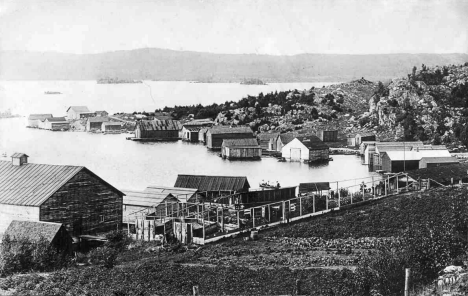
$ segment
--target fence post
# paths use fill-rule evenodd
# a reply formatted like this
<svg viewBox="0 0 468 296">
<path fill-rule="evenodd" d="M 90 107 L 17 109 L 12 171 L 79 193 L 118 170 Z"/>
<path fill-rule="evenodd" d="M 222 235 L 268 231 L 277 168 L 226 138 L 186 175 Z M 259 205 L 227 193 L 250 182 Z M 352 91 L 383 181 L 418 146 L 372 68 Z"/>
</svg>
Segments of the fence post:
<svg viewBox="0 0 468 296">
<path fill-rule="evenodd" d="M 205 211 L 205 207 L 203 203 L 202 208 L 202 215 L 203 231 L 203 243 L 205 240 L 205 216 L 204 217 Z"/>
<path fill-rule="evenodd" d="M 283 224 L 285 221 L 285 217 L 286 219 L 285 214 L 286 214 L 285 207 L 285 201 L 283 201 L 282 204 L 282 213 L 283 211 L 282 216 L 282 218 L 283 222 L 282 220 Z"/>
<path fill-rule="evenodd" d="M 225 231 L 224 226 L 224 209 L 225 208 L 221 207 L 221 222 L 222 232 L 223 232 Z"/>
<path fill-rule="evenodd" d="M 410 272 L 410 268 L 406 268 L 405 271 L 405 285 L 404 294 L 405 296 L 409 296 L 409 288 Z"/>
<path fill-rule="evenodd" d="M 409 184 L 408 175 L 407 173 L 406 175 L 406 190 L 409 191 L 409 187 L 407 186 L 409 186 L 408 182 Z"/>
<path fill-rule="evenodd" d="M 298 279 L 296 279 L 296 288 L 295 295 L 301 295 L 300 284 L 300 280 Z"/>
<path fill-rule="evenodd" d="M 271 221 L 271 214 L 270 203 L 268 206 L 268 220 L 270 224 Z"/>
<path fill-rule="evenodd" d="M 384 179 L 385 194 L 386 197 L 387 195 L 387 180 Z"/>
<path fill-rule="evenodd" d="M 399 192 L 399 177 L 398 173 L 395 177 L 396 185 L 397 195 Z"/>
<path fill-rule="evenodd" d="M 199 287 L 200 286 L 197 285 L 193 286 L 193 296 L 199 296 Z"/>
<path fill-rule="evenodd" d="M 375 200 L 376 194 L 375 190 L 376 192 L 376 190 L 374 182 L 374 178 L 372 175 L 372 187 L 373 197 Z"/>
<path fill-rule="evenodd" d="M 240 223 L 240 212 L 238 209 L 237 214 L 237 220 L 238 228 L 240 229 L 241 228 Z"/>
<path fill-rule="evenodd" d="M 302 216 L 302 197 L 299 197 L 300 206 L 299 210 L 300 208 L 300 216 Z"/>
<path fill-rule="evenodd" d="M 339 184 L 337 180 L 337 188 L 338 202 L 338 207 L 342 206 L 341 205 L 340 196 Z"/>
<path fill-rule="evenodd" d="M 316 211 L 315 199 L 315 195 L 311 196 L 313 197 L 313 213 L 317 212 Z"/>
</svg>

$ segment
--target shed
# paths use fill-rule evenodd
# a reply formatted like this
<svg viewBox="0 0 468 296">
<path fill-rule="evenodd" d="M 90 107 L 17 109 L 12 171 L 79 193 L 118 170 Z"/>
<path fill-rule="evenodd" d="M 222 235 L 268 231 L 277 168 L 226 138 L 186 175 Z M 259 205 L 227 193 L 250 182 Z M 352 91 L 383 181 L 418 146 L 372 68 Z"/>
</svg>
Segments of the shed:
<svg viewBox="0 0 468 296">
<path fill-rule="evenodd" d="M 359 146 L 356 143 L 356 134 L 351 134 L 347 136 L 347 145 L 350 146 Z"/>
<path fill-rule="evenodd" d="M 457 164 L 450 164 L 442 166 L 436 167 L 430 167 L 409 171 L 408 175 L 415 180 L 421 180 L 430 178 L 441 184 L 447 185 L 451 184 L 452 178 L 454 183 L 458 183 L 461 179 L 463 183 L 468 183 L 468 163 L 461 163 Z"/>
<path fill-rule="evenodd" d="M 239 127 L 219 126 L 215 126 L 208 130 L 206 134 L 206 141 L 208 149 L 216 150 L 220 150 L 222 146 L 223 140 L 228 139 L 235 139 L 254 138 L 253 133 L 250 127 Z"/>
<path fill-rule="evenodd" d="M 96 116 L 101 117 L 107 117 L 109 115 L 107 111 L 96 111 L 93 113 L 96 113 Z"/>
<path fill-rule="evenodd" d="M 437 167 L 449 165 L 454 164 L 459 164 L 459 160 L 457 158 L 453 157 L 422 157 L 419 163 L 419 167 L 420 169 L 424 168 Z"/>
<path fill-rule="evenodd" d="M 336 130 L 318 130 L 317 135 L 320 140 L 324 142 L 336 142 L 338 137 L 338 131 Z"/>
<path fill-rule="evenodd" d="M 70 127 L 70 125 L 68 121 L 63 117 L 54 117 L 50 118 L 46 118 L 43 122 L 42 128 L 44 129 L 56 131 L 61 130 L 68 130 Z"/>
<path fill-rule="evenodd" d="M 221 154 L 222 157 L 228 159 L 260 159 L 262 154 L 262 149 L 255 138 L 248 138 L 244 139 L 227 139 L 223 140 Z"/>
<path fill-rule="evenodd" d="M 182 127 L 179 121 L 173 120 L 142 120 L 137 122 L 135 130 L 135 137 L 141 139 L 147 139 L 170 140 L 179 140 L 179 131 Z"/>
<path fill-rule="evenodd" d="M 183 125 L 182 132 L 182 140 L 184 141 L 193 142 L 197 142 L 199 139 L 199 132 L 202 128 L 201 126 Z"/>
<path fill-rule="evenodd" d="M 123 199 L 123 223 L 129 223 L 133 224 L 135 220 L 135 217 L 145 216 L 150 214 L 155 215 L 158 219 L 164 217 L 172 215 L 173 212 L 177 211 L 179 200 L 170 193 L 162 193 L 151 191 L 122 190 L 125 195 Z"/>
<path fill-rule="evenodd" d="M 30 242 L 38 242 L 45 240 L 50 245 L 54 246 L 56 250 L 68 253 L 72 251 L 72 238 L 61 223 L 30 221 L 26 221 L 12 220 L 4 234 L 4 238 L 6 235 L 13 242 L 24 239 L 28 240 Z"/>
<path fill-rule="evenodd" d="M 28 118 L 28 127 L 33 127 L 38 128 L 40 123 L 41 122 L 47 118 L 51 118 L 54 116 L 51 114 L 30 114 Z"/>
<path fill-rule="evenodd" d="M 122 224 L 122 205 L 123 193 L 83 166 L 54 165 L 27 163 L 27 155 L 21 153 L 15 153 L 12 157 L 12 161 L 0 161 L 0 218 L 0 232 L 6 228 L 12 220 L 23 220 L 62 223 L 69 233 L 76 236 L 83 234 L 95 234 L 117 229 Z"/>
<path fill-rule="evenodd" d="M 277 133 L 261 133 L 257 135 L 258 142 L 263 150 L 272 151 L 276 151 L 276 141 L 277 137 L 281 134 Z"/>
<path fill-rule="evenodd" d="M 208 128 L 201 128 L 199 131 L 198 137 L 198 141 L 202 143 L 206 144 L 206 134 L 208 130 Z"/>
<path fill-rule="evenodd" d="M 174 187 L 189 188 L 198 189 L 202 193 L 206 194 L 206 198 L 211 198 L 223 195 L 235 193 L 248 191 L 250 187 L 247 177 L 243 176 L 218 176 L 196 175 L 178 175 L 177 179 L 175 183 Z"/>
<path fill-rule="evenodd" d="M 368 132 L 365 132 L 361 133 L 357 133 L 355 136 L 355 145 L 358 146 L 364 141 L 376 141 L 376 136 L 374 133 Z"/>
<path fill-rule="evenodd" d="M 250 189 L 246 192 L 242 192 L 238 194 L 229 196 L 226 198 L 219 198 L 217 202 L 225 204 L 233 204 L 239 207 L 248 208 L 264 204 L 272 203 L 274 202 L 292 199 L 296 197 L 296 185 L 291 187 L 267 188 L 260 188 Z"/>
<path fill-rule="evenodd" d="M 90 114 L 94 114 L 85 106 L 70 106 L 67 110 L 67 116 L 69 120 L 74 120 L 82 118 L 82 114 L 86 117 Z"/>
<path fill-rule="evenodd" d="M 299 135 L 296 133 L 283 133 L 278 136 L 276 142 L 276 148 L 278 152 L 281 152 L 283 147 Z"/>
<path fill-rule="evenodd" d="M 102 129 L 103 123 L 108 122 L 110 121 L 108 117 L 105 117 L 98 116 L 94 117 L 91 117 L 87 119 L 86 128 L 87 131 L 92 131 L 96 130 L 101 131 Z"/>
<path fill-rule="evenodd" d="M 331 189 L 329 182 L 314 182 L 310 183 L 300 183 L 299 186 L 299 194 L 304 194 L 313 192 L 317 192 L 327 191 Z"/>
<path fill-rule="evenodd" d="M 122 126 L 120 122 L 112 122 L 108 121 L 110 122 L 103 122 L 101 128 L 102 132 L 120 132 L 122 128 Z"/>
<path fill-rule="evenodd" d="M 423 158 L 427 158 L 428 160 L 422 162 L 421 165 L 427 165 L 426 161 L 431 164 L 436 165 L 438 161 L 441 163 L 447 163 L 445 162 L 453 163 L 454 161 L 447 149 L 443 150 L 435 149 L 437 150 L 431 150 L 391 151 L 387 151 L 383 153 L 382 160 L 382 170 L 389 172 L 399 172 L 416 169 L 420 168 L 420 162 Z"/>
<path fill-rule="evenodd" d="M 310 162 L 323 161 L 329 161 L 329 147 L 325 144 L 316 136 L 311 135 L 313 136 L 297 137 L 289 143 L 283 147 L 281 156 L 292 161 L 306 161 Z"/>
<path fill-rule="evenodd" d="M 144 191 L 147 192 L 165 193 L 169 193 L 173 195 L 175 197 L 181 202 L 187 202 L 194 203 L 198 202 L 202 200 L 202 196 L 200 194 L 198 189 L 187 188 L 175 187 L 169 187 L 154 185 L 152 185 L 147 187 Z"/>
</svg>

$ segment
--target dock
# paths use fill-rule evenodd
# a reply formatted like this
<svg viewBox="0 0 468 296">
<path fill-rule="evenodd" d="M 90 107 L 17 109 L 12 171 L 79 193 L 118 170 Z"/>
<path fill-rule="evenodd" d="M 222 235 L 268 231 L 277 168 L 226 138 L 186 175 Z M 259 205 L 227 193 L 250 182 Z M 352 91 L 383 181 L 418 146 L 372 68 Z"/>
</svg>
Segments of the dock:
<svg viewBox="0 0 468 296">
<path fill-rule="evenodd" d="M 182 138 L 140 138 L 130 137 L 126 137 L 126 140 L 129 140 L 139 142 L 152 142 L 173 141 L 177 141 L 181 139 Z"/>
</svg>

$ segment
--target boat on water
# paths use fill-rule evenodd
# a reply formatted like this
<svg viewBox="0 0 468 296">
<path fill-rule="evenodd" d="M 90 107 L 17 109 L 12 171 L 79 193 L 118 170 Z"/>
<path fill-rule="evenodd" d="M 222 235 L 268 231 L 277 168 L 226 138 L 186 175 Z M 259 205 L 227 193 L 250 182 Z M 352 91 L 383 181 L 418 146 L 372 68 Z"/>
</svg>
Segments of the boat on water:
<svg viewBox="0 0 468 296">
<path fill-rule="evenodd" d="M 63 94 L 61 92 L 55 91 L 45 91 L 44 94 L 52 95 L 53 94 Z"/>
<path fill-rule="evenodd" d="M 268 182 L 261 182 L 259 185 L 259 187 L 264 188 L 272 189 L 276 188 L 280 188 L 280 184 L 277 182 L 276 181 L 276 185 L 271 185 L 268 180 Z"/>
</svg>

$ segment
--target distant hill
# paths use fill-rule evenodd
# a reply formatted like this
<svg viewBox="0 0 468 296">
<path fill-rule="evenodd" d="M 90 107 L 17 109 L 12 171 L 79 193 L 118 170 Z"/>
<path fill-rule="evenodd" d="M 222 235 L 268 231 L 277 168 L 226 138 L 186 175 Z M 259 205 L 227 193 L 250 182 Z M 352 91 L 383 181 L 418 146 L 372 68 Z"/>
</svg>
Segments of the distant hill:
<svg viewBox="0 0 468 296">
<path fill-rule="evenodd" d="M 265 82 L 347 81 L 364 77 L 370 80 L 382 80 L 407 75 L 415 65 L 419 67 L 423 63 L 428 66 L 455 64 L 461 64 L 468 61 L 468 54 L 386 54 L 364 55 L 314 54 L 304 54 L 289 56 L 278 56 L 247 54 L 219 54 L 159 49 L 152 48 L 81 55 L 49 52 L 0 51 L 0 79 L 5 80 L 95 80 L 105 77 L 116 77 L 122 79 L 160 80 L 216 82 L 240 82 L 246 79 L 260 79 Z"/>
</svg>

